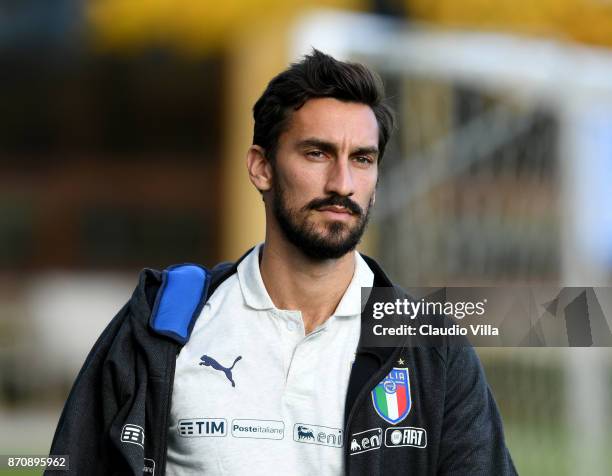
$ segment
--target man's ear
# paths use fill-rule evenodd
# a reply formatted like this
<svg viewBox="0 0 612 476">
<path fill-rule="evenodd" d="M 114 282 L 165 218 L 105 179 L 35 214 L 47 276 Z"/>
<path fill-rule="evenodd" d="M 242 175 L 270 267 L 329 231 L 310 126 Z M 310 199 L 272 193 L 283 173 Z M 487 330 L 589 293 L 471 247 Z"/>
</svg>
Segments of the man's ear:
<svg viewBox="0 0 612 476">
<path fill-rule="evenodd" d="M 247 155 L 247 167 L 250 179 L 253 184 L 261 193 L 271 189 L 273 176 L 272 167 L 266 156 L 265 149 L 257 145 L 251 145 L 248 150 Z"/>
</svg>

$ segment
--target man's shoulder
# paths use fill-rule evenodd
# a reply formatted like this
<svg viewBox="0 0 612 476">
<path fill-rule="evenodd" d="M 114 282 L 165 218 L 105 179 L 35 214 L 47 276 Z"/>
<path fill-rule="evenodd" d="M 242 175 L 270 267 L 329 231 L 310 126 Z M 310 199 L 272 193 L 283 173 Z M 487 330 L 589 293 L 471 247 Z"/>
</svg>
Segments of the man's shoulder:
<svg viewBox="0 0 612 476">
<path fill-rule="evenodd" d="M 236 272 L 237 262 L 222 262 L 209 269 L 201 264 L 190 263 L 176 264 L 161 270 L 150 268 L 145 268 L 140 271 L 137 284 L 129 303 L 130 314 L 142 325 L 150 327 L 156 334 L 166 336 L 183 345 L 187 342 L 194 324 L 207 300 L 224 281 Z"/>
</svg>

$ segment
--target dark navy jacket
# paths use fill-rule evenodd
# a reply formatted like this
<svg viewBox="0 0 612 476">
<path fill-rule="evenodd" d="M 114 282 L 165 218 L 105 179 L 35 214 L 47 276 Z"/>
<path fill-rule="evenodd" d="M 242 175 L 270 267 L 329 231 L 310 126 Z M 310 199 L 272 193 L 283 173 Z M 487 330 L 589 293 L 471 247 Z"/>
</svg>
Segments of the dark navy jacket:
<svg viewBox="0 0 612 476">
<path fill-rule="evenodd" d="M 346 401 L 344 445 L 346 475 L 433 475 L 500 476 L 517 474 L 505 444 L 501 419 L 478 358 L 470 346 L 398 347 L 390 348 L 366 347 L 360 342 L 351 374 Z M 189 318 L 176 328 L 169 320 L 163 297 L 172 269 L 162 272 L 146 269 L 141 272 L 138 285 L 130 300 L 113 319 L 96 342 L 77 378 L 62 412 L 50 451 L 50 455 L 69 455 L 70 471 L 46 471 L 44 475 L 164 475 L 166 461 L 168 422 L 177 354 L 186 341 L 204 303 L 224 279 L 235 273 L 238 262 L 219 265 L 210 272 L 198 267 L 191 267 L 205 276 L 200 287 L 191 287 L 186 293 L 199 294 L 196 307 L 189 310 Z M 405 418 L 394 425 L 383 419 L 375 409 L 372 391 L 396 367 L 408 368 L 410 375 L 410 410 Z M 393 285 L 375 261 L 363 255 L 374 274 L 374 287 L 393 287 L 393 293 L 403 297 L 405 292 Z"/>
</svg>

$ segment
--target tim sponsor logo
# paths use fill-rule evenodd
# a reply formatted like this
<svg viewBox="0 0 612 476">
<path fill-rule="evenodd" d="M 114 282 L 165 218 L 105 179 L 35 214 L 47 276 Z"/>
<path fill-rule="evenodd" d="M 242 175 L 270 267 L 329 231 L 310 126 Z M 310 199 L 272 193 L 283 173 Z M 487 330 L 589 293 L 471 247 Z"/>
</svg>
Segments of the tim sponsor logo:
<svg viewBox="0 0 612 476">
<path fill-rule="evenodd" d="M 343 443 L 343 431 L 340 429 L 302 423 L 295 423 L 293 433 L 294 441 L 301 443 L 314 444 L 335 447 L 342 447 Z"/>
<path fill-rule="evenodd" d="M 389 427 L 385 432 L 385 447 L 401 447 L 408 446 L 420 448 L 425 448 L 427 445 L 427 434 L 425 429 L 412 427 Z"/>
<path fill-rule="evenodd" d="M 144 428 L 138 425 L 130 424 L 125 424 L 122 429 L 121 436 L 121 441 L 123 442 L 135 444 L 144 447 Z"/>
<path fill-rule="evenodd" d="M 351 456 L 353 455 L 379 449 L 382 445 L 382 428 L 373 428 L 375 429 L 366 430 L 361 432 L 355 433 L 351 436 L 351 441 L 349 451 Z"/>
<path fill-rule="evenodd" d="M 178 423 L 178 432 L 181 437 L 223 437 L 227 435 L 227 421 L 222 418 L 194 418 L 192 419 L 181 419 Z"/>
<path fill-rule="evenodd" d="M 284 436 L 284 424 L 282 421 L 266 420 L 242 419 L 236 419 L 232 421 L 232 436 L 238 438 L 245 438 L 266 439 L 281 440 Z"/>
</svg>

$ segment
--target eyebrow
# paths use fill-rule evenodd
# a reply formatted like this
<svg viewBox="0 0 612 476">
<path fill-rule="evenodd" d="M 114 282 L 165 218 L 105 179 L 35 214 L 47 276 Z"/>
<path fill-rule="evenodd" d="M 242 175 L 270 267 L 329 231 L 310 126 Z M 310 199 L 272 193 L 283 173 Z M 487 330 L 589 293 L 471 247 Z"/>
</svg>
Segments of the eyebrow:
<svg viewBox="0 0 612 476">
<path fill-rule="evenodd" d="M 320 149 L 324 152 L 336 155 L 338 150 L 335 144 L 330 142 L 315 138 L 309 138 L 298 142 L 297 147 L 302 149 L 309 147 L 314 147 Z M 379 153 L 378 147 L 372 146 L 361 146 L 351 151 L 351 155 L 373 155 L 377 157 Z"/>
</svg>

